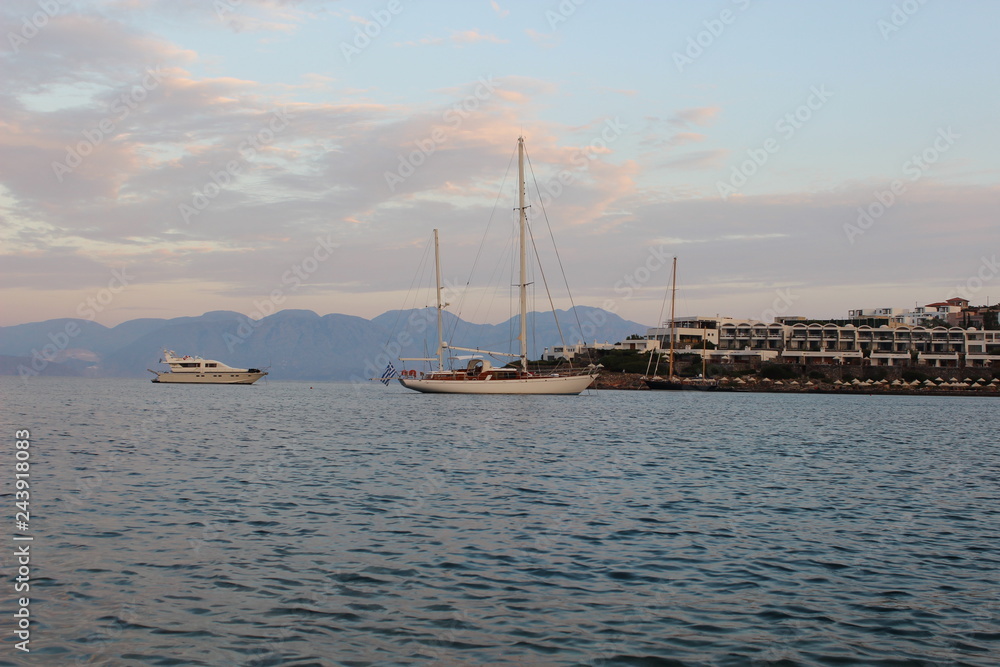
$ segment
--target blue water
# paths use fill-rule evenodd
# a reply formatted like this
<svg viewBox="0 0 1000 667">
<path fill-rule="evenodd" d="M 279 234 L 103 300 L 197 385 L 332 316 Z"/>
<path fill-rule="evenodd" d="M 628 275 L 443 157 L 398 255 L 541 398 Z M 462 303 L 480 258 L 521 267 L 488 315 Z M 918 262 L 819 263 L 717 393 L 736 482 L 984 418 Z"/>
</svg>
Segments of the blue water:
<svg viewBox="0 0 1000 667">
<path fill-rule="evenodd" d="M 169 386 L 144 381 L 0 378 L 4 428 L 3 565 L 11 570 L 13 429 L 32 432 L 32 653 L 15 652 L 9 624 L 13 584 L 6 575 L 0 664 L 103 665 L 846 665 L 997 665 L 1000 661 L 1000 452 L 996 435 L 998 399 L 978 398 L 675 392 L 598 392 L 576 397 L 431 396 L 379 385 L 269 383 L 246 387 Z"/>
</svg>

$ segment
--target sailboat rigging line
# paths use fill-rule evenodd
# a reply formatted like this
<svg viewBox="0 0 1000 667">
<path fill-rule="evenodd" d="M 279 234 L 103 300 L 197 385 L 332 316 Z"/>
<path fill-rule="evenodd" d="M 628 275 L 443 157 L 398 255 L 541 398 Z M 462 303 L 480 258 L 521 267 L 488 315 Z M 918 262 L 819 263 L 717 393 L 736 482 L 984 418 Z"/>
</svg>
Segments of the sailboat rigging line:
<svg viewBox="0 0 1000 667">
<path fill-rule="evenodd" d="M 473 320 L 479 320 L 479 313 L 483 312 L 487 320 L 494 312 L 495 303 L 505 288 L 499 278 L 503 275 L 509 275 L 516 263 L 516 255 L 514 251 L 514 245 L 516 241 L 516 234 L 512 234 L 508 237 L 507 244 L 499 255 L 492 271 L 486 284 L 493 286 L 491 290 L 484 290 L 474 312 Z M 508 311 L 507 315 L 508 321 L 512 316 L 512 308 L 511 289 L 508 285 L 502 299 L 506 302 Z M 489 303 L 483 309 L 483 301 L 489 296 Z M 503 268 L 509 259 L 509 266 Z"/>
<path fill-rule="evenodd" d="M 511 155 L 488 221 L 468 276 L 466 284 L 457 304 L 456 316 L 451 325 L 451 330 L 449 333 L 449 340 L 453 339 L 459 322 L 461 319 L 465 303 L 465 296 L 468 294 L 472 279 L 481 256 L 495 215 L 515 156 L 517 152 L 517 146 L 511 151 Z M 482 295 L 481 297 L 479 306 L 482 302 Z"/>
<path fill-rule="evenodd" d="M 490 286 L 479 291 L 478 300 L 468 321 L 462 320 L 461 324 L 469 324 L 480 320 L 480 312 L 485 313 L 486 320 L 495 312 L 495 302 L 501 298 L 506 302 L 508 311 L 507 316 L 508 321 L 513 317 L 511 299 L 511 286 L 505 284 L 498 277 L 509 274 L 516 262 L 513 245 L 516 241 L 516 230 L 513 230 L 507 239 L 505 246 L 496 255 L 496 260 L 489 278 L 484 284 Z M 460 338 L 457 333 L 460 322 L 456 319 L 452 326 L 451 341 Z"/>
<path fill-rule="evenodd" d="M 663 325 L 663 315 L 666 307 L 667 297 L 671 291 L 667 290 L 664 290 L 664 294 L 658 318 L 656 324 L 657 328 Z M 658 372 L 658 368 L 661 356 L 661 355 L 658 349 L 655 354 L 656 358 L 656 362 L 653 373 L 655 377 Z M 647 366 L 646 375 L 649 376 L 649 367 L 653 359 L 653 353 L 650 351 L 650 357 Z"/>
<path fill-rule="evenodd" d="M 536 265 L 541 276 L 550 308 L 553 314 L 559 337 L 564 349 L 566 348 L 565 339 L 558 318 L 555 314 L 556 310 L 541 262 L 533 234 L 530 225 L 526 223 L 529 238 L 536 262 L 532 266 Z M 572 359 L 569 359 L 569 367 L 572 368 Z"/>
<path fill-rule="evenodd" d="M 538 201 L 546 224 L 564 283 L 577 326 L 582 335 L 583 328 L 579 317 L 579 313 L 576 307 L 561 258 L 560 254 L 558 250 L 544 204 L 530 158 L 530 156 L 525 149 L 525 155 L 535 188 L 536 192 L 539 193 Z M 565 340 L 562 341 L 565 350 L 566 345 Z M 555 312 L 553 309 L 553 316 L 556 317 Z"/>
<path fill-rule="evenodd" d="M 403 315 L 407 310 L 407 305 L 410 301 L 410 296 L 414 291 L 414 287 L 417 282 L 419 277 L 423 275 L 427 261 L 429 251 L 433 243 L 429 243 L 425 245 L 424 252 L 414 274 L 404 299 L 403 306 L 397 313 L 393 326 L 389 330 L 388 337 L 383 346 L 383 350 L 389 349 L 389 345 L 393 336 L 397 335 L 399 323 Z M 413 298 L 413 308 L 416 308 L 416 295 Z"/>
<path fill-rule="evenodd" d="M 540 259 L 537 255 L 537 249 L 534 248 L 534 241 L 530 236 L 527 218 L 525 222 L 527 232 L 531 241 L 532 245 L 531 251 L 534 255 L 535 262 L 529 263 L 528 268 L 530 275 L 529 312 L 534 314 L 530 320 L 531 329 L 529 341 L 537 347 L 538 342 L 537 327 L 538 322 L 537 293 L 535 275 L 535 268 L 538 267 L 544 284 L 544 273 L 541 272 Z"/>
<path fill-rule="evenodd" d="M 515 290 L 518 286 L 513 283 L 508 283 L 507 288 L 507 320 L 508 324 L 507 341 L 508 346 L 513 350 L 513 342 L 519 340 L 515 332 L 514 309 L 517 302 Z M 517 271 L 518 256 L 515 247 L 518 242 L 517 226 L 511 225 L 509 228 L 510 235 L 508 240 L 510 251 L 509 260 L 509 264 L 506 275 L 511 276 L 516 275 Z"/>
</svg>

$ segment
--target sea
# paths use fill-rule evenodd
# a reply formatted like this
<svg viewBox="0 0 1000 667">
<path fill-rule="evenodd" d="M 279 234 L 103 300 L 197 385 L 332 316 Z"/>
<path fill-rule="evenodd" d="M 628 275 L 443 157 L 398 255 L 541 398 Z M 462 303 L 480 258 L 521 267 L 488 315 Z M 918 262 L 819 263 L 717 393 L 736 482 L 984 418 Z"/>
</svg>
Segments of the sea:
<svg viewBox="0 0 1000 667">
<path fill-rule="evenodd" d="M 0 377 L 2 412 L 2 627 L 1 665 L 1000 665 L 1000 449 L 996 398 L 684 392 L 591 391 L 579 396 L 455 396 L 415 394 L 397 385 L 260 381 L 256 386 L 156 385 L 146 380 Z M 16 431 L 29 430 L 30 522 L 15 524 Z M 29 593 L 15 593 L 18 547 L 30 544 Z M 29 597 L 29 653 L 17 648 L 20 597 Z"/>
</svg>

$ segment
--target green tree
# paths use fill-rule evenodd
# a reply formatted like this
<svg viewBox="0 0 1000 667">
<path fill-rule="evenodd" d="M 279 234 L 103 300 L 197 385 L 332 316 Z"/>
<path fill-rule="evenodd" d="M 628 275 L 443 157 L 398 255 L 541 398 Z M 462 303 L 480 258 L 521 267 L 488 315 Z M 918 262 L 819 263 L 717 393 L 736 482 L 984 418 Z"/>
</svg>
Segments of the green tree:
<svg viewBox="0 0 1000 667">
<path fill-rule="evenodd" d="M 631 350 L 614 350 L 599 358 L 599 362 L 610 372 L 645 373 L 649 360 L 648 355 Z M 661 360 L 660 369 L 664 367 L 665 360 Z"/>
</svg>

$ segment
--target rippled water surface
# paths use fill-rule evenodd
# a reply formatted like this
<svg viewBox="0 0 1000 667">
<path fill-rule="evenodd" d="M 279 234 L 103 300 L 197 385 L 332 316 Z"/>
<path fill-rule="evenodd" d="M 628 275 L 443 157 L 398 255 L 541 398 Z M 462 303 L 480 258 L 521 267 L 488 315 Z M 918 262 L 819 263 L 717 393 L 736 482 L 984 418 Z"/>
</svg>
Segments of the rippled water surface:
<svg viewBox="0 0 1000 667">
<path fill-rule="evenodd" d="M 32 654 L 17 654 L 5 629 L 0 664 L 189 665 L 486 665 L 999 664 L 1000 649 L 1000 452 L 996 398 L 605 392 L 573 397 L 430 396 L 377 385 L 275 383 L 246 387 L 158 386 L 145 381 L 1 378 L 5 430 L 4 498 L 13 519 L 11 478 L 14 427 L 32 432 Z M 4 609 L 11 609 L 10 540 L 4 537 Z"/>
</svg>

